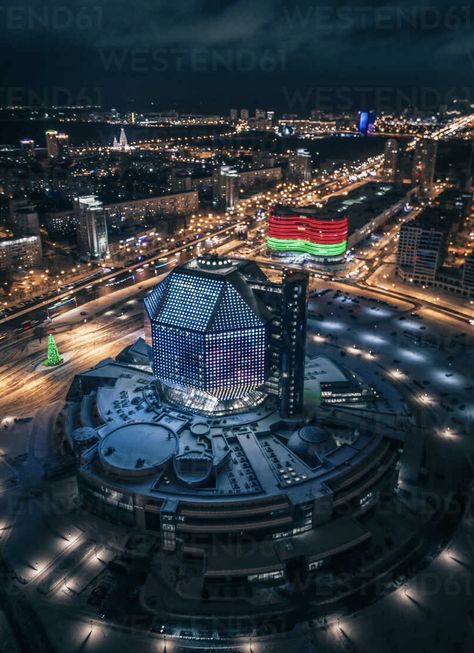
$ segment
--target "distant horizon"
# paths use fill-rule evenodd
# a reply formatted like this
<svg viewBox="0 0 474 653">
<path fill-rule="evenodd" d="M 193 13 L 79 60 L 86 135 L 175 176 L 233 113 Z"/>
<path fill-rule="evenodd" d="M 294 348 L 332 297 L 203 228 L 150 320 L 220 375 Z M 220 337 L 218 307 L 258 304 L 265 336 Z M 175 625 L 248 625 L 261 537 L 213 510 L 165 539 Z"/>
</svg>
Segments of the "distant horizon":
<svg viewBox="0 0 474 653">
<path fill-rule="evenodd" d="M 36 0 L 23 0 L 22 4 L 5 5 L 0 13 L 0 46 L 2 82 L 0 89 L 0 104 L 26 103 L 32 95 L 49 98 L 43 104 L 99 104 L 143 111 L 152 100 L 159 109 L 176 107 L 179 111 L 221 113 L 228 107 L 259 106 L 271 108 L 281 113 L 308 112 L 315 107 L 329 109 L 365 107 L 381 111 L 391 106 L 396 110 L 407 104 L 429 110 L 459 94 L 473 99 L 472 76 L 474 61 L 471 30 L 474 21 L 471 7 L 440 0 L 433 5 L 410 3 L 400 0 L 389 5 L 370 2 L 358 8 L 347 2 L 300 0 L 295 4 L 282 0 L 188 0 L 183 4 L 168 0 L 137 0 L 133 2 L 101 0 L 92 3 L 76 0 L 58 6 L 57 0 L 44 0 L 39 8 Z M 68 97 L 61 101 L 53 97 L 59 93 Z"/>
</svg>

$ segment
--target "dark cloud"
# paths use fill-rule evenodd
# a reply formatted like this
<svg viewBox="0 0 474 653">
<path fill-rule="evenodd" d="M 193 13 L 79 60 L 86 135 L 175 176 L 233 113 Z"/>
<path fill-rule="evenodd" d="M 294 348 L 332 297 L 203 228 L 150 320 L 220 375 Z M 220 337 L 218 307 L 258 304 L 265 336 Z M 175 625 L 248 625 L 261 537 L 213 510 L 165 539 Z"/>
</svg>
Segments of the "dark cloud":
<svg viewBox="0 0 474 653">
<path fill-rule="evenodd" d="M 0 10 L 0 48 L 5 84 L 54 86 L 63 83 L 77 90 L 91 84 L 101 88 L 105 103 L 125 103 L 132 97 L 140 103 L 153 98 L 162 106 L 186 105 L 191 109 L 221 109 L 229 104 L 270 105 L 284 109 L 283 88 L 302 92 L 311 87 L 349 87 L 353 85 L 445 89 L 470 87 L 474 60 L 472 41 L 474 13 L 470 4 L 454 3 L 443 0 L 424 0 L 374 3 L 308 0 L 105 0 L 12 0 L 5 0 Z"/>
</svg>

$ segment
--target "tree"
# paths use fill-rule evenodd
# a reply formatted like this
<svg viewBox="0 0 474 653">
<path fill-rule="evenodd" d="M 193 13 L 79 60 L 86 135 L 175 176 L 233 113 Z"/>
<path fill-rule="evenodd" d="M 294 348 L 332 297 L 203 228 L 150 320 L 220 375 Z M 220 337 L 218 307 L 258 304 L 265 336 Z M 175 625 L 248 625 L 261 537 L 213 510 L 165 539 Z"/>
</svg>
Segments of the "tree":
<svg viewBox="0 0 474 653">
<path fill-rule="evenodd" d="M 59 364 L 63 362 L 63 360 L 60 356 L 53 334 L 49 334 L 48 339 L 48 357 L 46 361 L 45 360 L 45 365 L 50 366 L 54 366 Z"/>
</svg>

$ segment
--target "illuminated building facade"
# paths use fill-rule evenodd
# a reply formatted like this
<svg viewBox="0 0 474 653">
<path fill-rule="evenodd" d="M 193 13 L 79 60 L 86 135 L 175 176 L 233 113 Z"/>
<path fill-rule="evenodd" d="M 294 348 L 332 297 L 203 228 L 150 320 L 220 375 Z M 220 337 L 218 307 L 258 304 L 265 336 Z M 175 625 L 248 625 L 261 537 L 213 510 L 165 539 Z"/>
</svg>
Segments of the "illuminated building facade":
<svg viewBox="0 0 474 653">
<path fill-rule="evenodd" d="M 161 282 L 144 301 L 152 327 L 153 370 L 165 393 L 172 400 L 203 410 L 232 410 L 264 398 L 264 394 L 256 392 L 266 382 L 268 367 L 268 326 L 271 316 L 263 304 L 250 289 L 244 277 L 230 260 L 211 257 L 204 257 L 177 268 Z"/>
<path fill-rule="evenodd" d="M 119 140 L 115 136 L 113 142 L 112 149 L 118 151 L 127 152 L 131 150 L 124 128 L 122 126 L 120 133 Z"/>
<path fill-rule="evenodd" d="M 361 135 L 366 136 L 375 132 L 375 124 L 377 116 L 375 111 L 362 111 L 359 115 L 358 129 Z"/>
<path fill-rule="evenodd" d="M 41 262 L 42 256 L 42 247 L 40 235 L 34 235 L 25 237 L 0 239 L 0 269 L 7 269 L 11 267 L 19 266 L 28 268 L 36 266 Z"/>
<path fill-rule="evenodd" d="M 54 158 L 62 157 L 67 155 L 69 146 L 69 136 L 64 133 L 59 133 L 54 130 L 48 130 L 46 133 L 46 140 L 48 156 Z"/>
<path fill-rule="evenodd" d="M 383 171 L 383 175 L 386 180 L 390 182 L 395 182 L 397 178 L 399 151 L 398 143 L 396 139 L 388 139 L 385 145 L 384 152 Z"/>
<path fill-rule="evenodd" d="M 280 205 L 271 211 L 269 219 L 267 245 L 271 251 L 283 253 L 304 253 L 319 258 L 336 261 L 341 259 L 347 250 L 349 221 L 347 215 L 330 217 L 325 210 L 314 207 L 297 208 Z"/>
<path fill-rule="evenodd" d="M 255 290 L 263 295 L 266 305 L 271 311 L 275 319 L 271 323 L 270 374 L 266 385 L 269 393 L 275 394 L 279 397 L 280 413 L 281 417 L 288 417 L 301 413 L 303 406 L 306 340 L 308 277 L 306 272 L 284 269 L 282 275 L 282 284 L 268 283 L 264 286 L 260 281 Z"/>
<path fill-rule="evenodd" d="M 305 357 L 307 273 L 285 270 L 280 282 L 271 282 L 254 262 L 206 256 L 177 267 L 144 299 L 152 336 L 152 349 L 141 339 L 118 355 L 75 377 L 67 397 L 67 410 L 79 418 L 66 420 L 67 438 L 77 462 L 78 488 L 84 510 L 155 539 L 156 574 L 151 574 L 143 591 L 151 596 L 163 585 L 162 573 L 176 567 L 193 577 L 193 591 L 179 584 L 173 589 L 192 614 L 193 599 L 232 585 L 250 593 L 257 587 L 282 589 L 305 579 L 317 581 L 319 572 L 336 571 L 343 555 L 351 555 L 372 538 L 372 523 L 364 518 L 381 502 L 391 498 L 397 481 L 400 438 L 365 426 L 359 431 L 329 419 L 314 420 L 313 387 L 318 384 L 317 369 L 326 383 L 321 364 Z M 341 388 L 337 377 L 332 397 L 344 395 L 346 404 L 359 387 L 344 377 Z M 221 608 L 218 602 L 213 603 L 213 613 Z"/>
<path fill-rule="evenodd" d="M 30 157 L 34 157 L 35 155 L 35 141 L 31 139 L 25 138 L 20 141 L 20 145 L 21 151 L 25 156 Z"/>
<path fill-rule="evenodd" d="M 290 154 L 289 163 L 289 168 L 290 176 L 294 181 L 303 182 L 310 181 L 312 176 L 312 161 L 310 152 L 305 149 L 301 148 Z"/>
<path fill-rule="evenodd" d="M 76 208 L 78 216 L 78 226 L 77 231 L 78 243 L 82 253 L 93 259 L 98 259 L 103 258 L 107 255 L 108 249 L 108 239 L 107 222 L 106 217 L 102 203 L 94 196 L 77 197 L 76 204 Z"/>
<path fill-rule="evenodd" d="M 240 181 L 239 174 L 235 168 L 225 165 L 227 166 L 221 166 L 213 173 L 213 204 L 217 207 L 225 208 L 226 210 L 230 210 L 234 209 L 235 205 L 238 200 L 239 196 Z"/>
</svg>

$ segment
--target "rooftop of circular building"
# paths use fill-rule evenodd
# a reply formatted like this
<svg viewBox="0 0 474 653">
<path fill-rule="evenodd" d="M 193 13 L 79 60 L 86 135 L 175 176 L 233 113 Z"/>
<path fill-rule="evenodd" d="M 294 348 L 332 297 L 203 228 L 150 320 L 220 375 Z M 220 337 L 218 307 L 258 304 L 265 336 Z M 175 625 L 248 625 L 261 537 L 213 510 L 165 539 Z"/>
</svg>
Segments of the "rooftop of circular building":
<svg viewBox="0 0 474 653">
<path fill-rule="evenodd" d="M 105 435 L 99 444 L 99 454 L 100 462 L 107 471 L 115 475 L 136 477 L 149 475 L 155 473 L 171 459 L 178 450 L 178 438 L 172 430 L 163 425 L 141 422 L 121 426 Z"/>
</svg>

